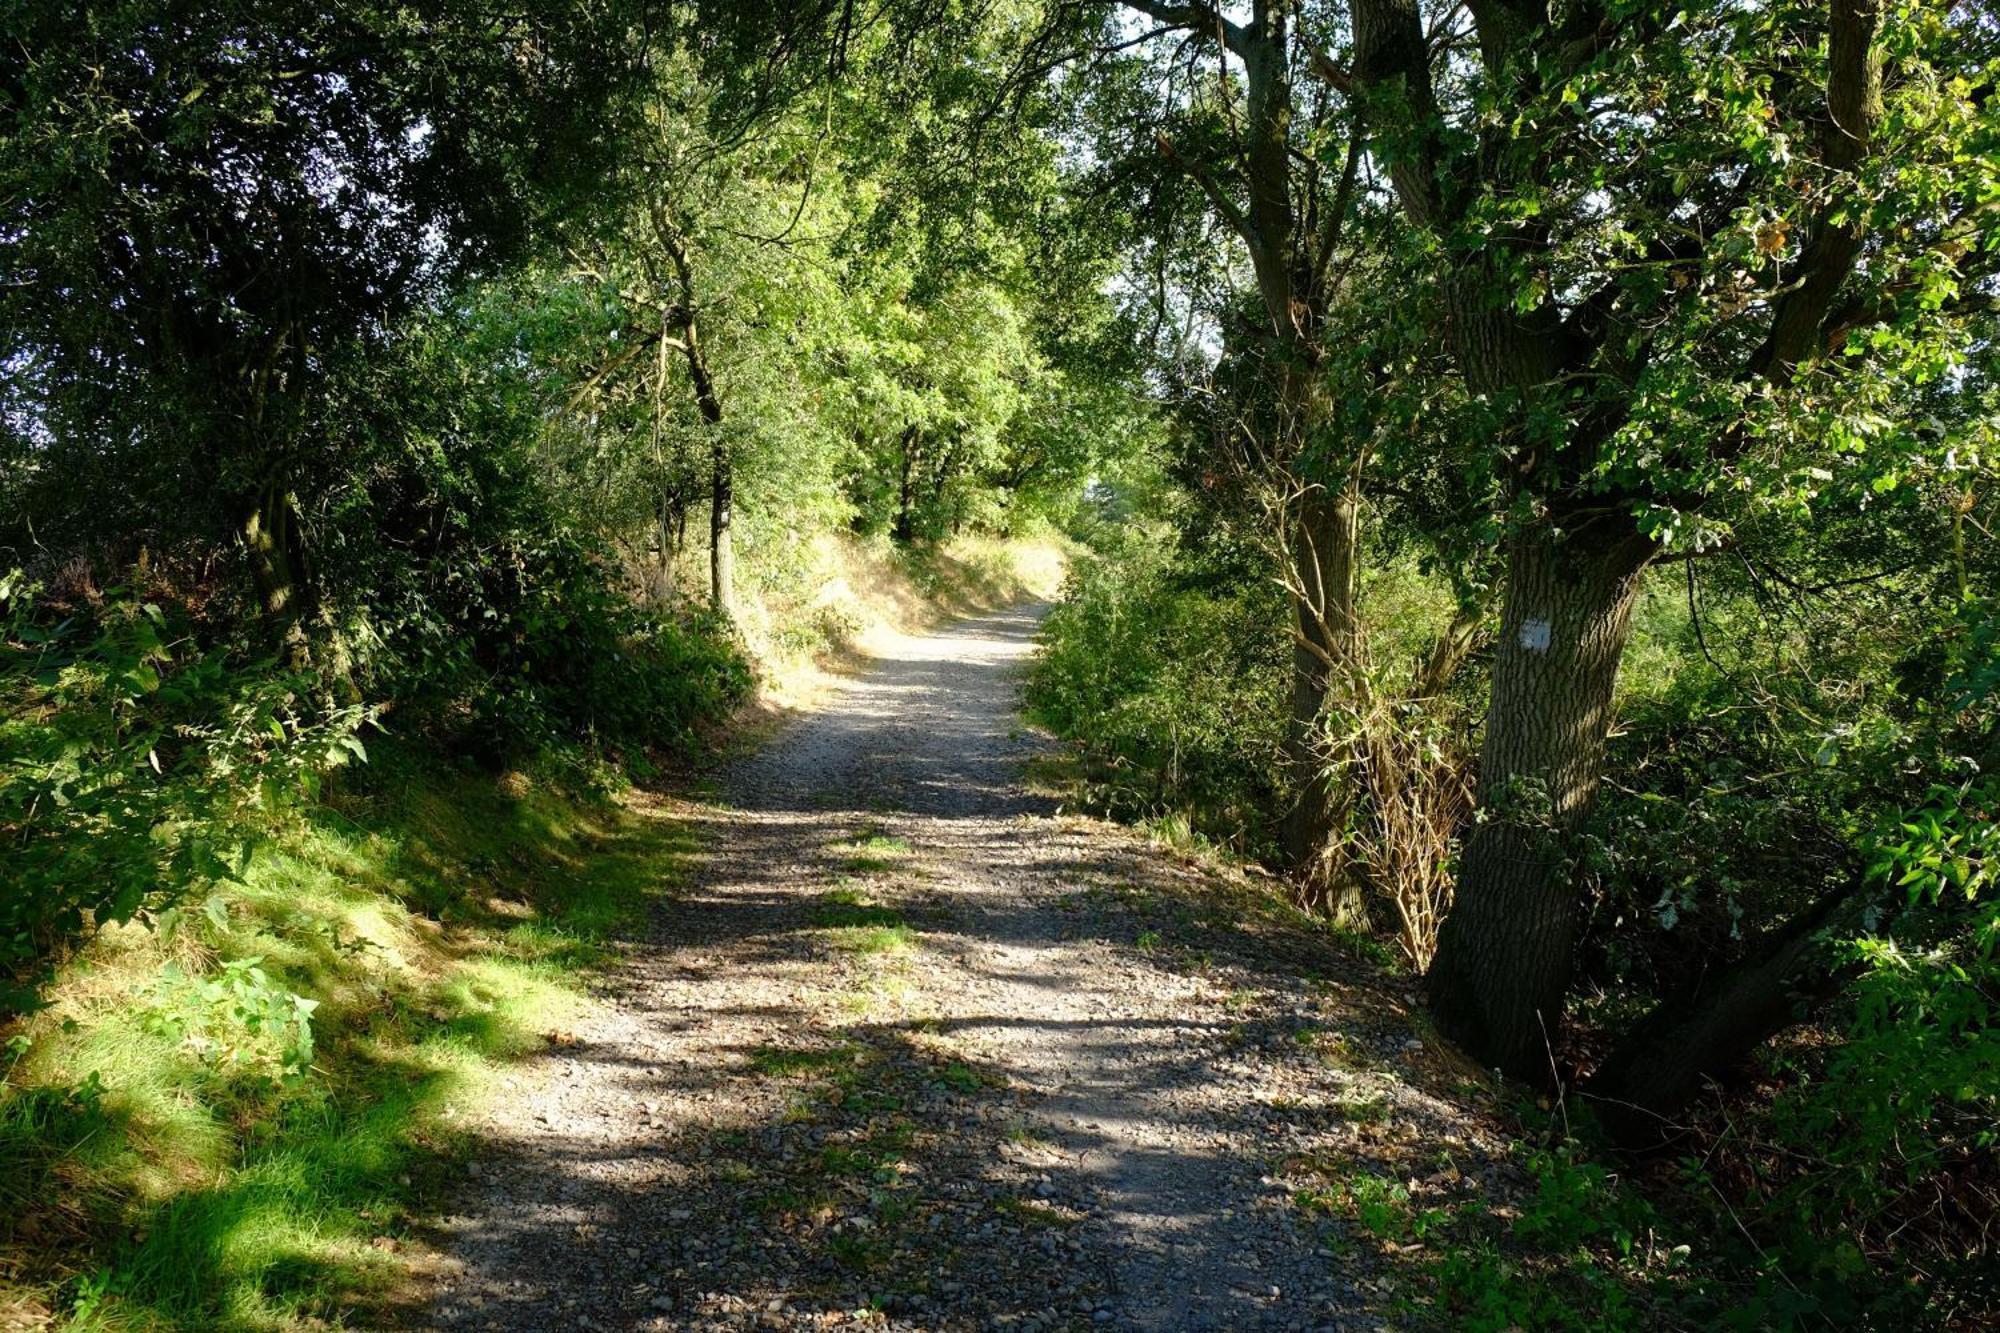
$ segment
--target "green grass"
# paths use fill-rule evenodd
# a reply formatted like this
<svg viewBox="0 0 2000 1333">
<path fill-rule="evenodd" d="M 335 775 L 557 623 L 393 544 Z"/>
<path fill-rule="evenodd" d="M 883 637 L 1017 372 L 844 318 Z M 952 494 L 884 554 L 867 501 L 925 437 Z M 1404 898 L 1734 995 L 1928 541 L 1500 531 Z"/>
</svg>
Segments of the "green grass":
<svg viewBox="0 0 2000 1333">
<path fill-rule="evenodd" d="M 1391 1106 L 1385 1097 L 1378 1096 L 1373 1098 L 1352 1098 L 1338 1102 L 1335 1108 L 1347 1122 L 1376 1124 L 1388 1122 L 1391 1115 Z"/>
<path fill-rule="evenodd" d="M 882 1184 L 892 1183 L 914 1137 L 914 1126 L 899 1120 L 864 1136 L 853 1143 L 827 1145 L 820 1154 L 820 1169 L 826 1174 L 836 1176 L 865 1177 Z"/>
<path fill-rule="evenodd" d="M 823 931 L 831 947 L 856 955 L 892 957 L 909 953 L 916 943 L 916 934 L 899 911 L 876 903 L 859 889 L 843 883 L 821 895 L 811 910 L 811 919 L 815 927 Z"/>
<path fill-rule="evenodd" d="M 367 784 L 275 834 L 208 912 L 188 913 L 165 930 L 111 930 L 72 962 L 51 993 L 51 1007 L 13 1030 L 0 1084 L 0 1325 L 20 1314 L 74 1329 L 280 1329 L 318 1321 L 370 1325 L 397 1299 L 403 1269 L 395 1253 L 424 1199 L 449 1177 L 467 1144 L 461 1129 L 504 1064 L 557 1039 L 588 1007 L 579 972 L 603 961 L 608 937 L 637 916 L 692 846 L 686 829 L 605 803 L 576 799 L 516 774 L 504 783 L 381 755 Z M 310 1003 L 310 1065 L 302 1066 L 297 997 Z"/>
<path fill-rule="evenodd" d="M 988 1079 L 981 1072 L 961 1062 L 954 1061 L 943 1065 L 936 1070 L 934 1076 L 937 1082 L 950 1090 L 963 1094 L 970 1094 L 988 1085 Z"/>
<path fill-rule="evenodd" d="M 893 924 L 839 927 L 828 931 L 830 944 L 843 951 L 864 956 L 899 956 L 909 953 L 915 946 L 916 934 L 909 926 L 899 921 Z"/>
<path fill-rule="evenodd" d="M 1408 1189 L 1399 1181 L 1357 1169 L 1343 1178 L 1337 1176 L 1325 1186 L 1296 1191 L 1293 1202 L 1304 1212 L 1345 1218 L 1376 1241 L 1406 1242 L 1425 1238 L 1450 1221 L 1452 1215 L 1448 1209 L 1414 1207 Z"/>
<path fill-rule="evenodd" d="M 814 907 L 812 917 L 814 925 L 819 928 L 840 930 L 874 927 L 901 927 L 904 923 L 902 915 L 893 909 L 875 904 L 858 891 L 850 888 L 837 888 L 822 895 Z"/>
<path fill-rule="evenodd" d="M 774 1077 L 789 1077 L 816 1074 L 836 1074 L 854 1068 L 865 1053 L 851 1044 L 825 1048 L 793 1048 L 770 1046 L 758 1047 L 751 1055 L 751 1067 L 758 1073 Z"/>
<path fill-rule="evenodd" d="M 1488 1198 L 1404 1183 L 1409 1166 L 1386 1172 L 1334 1156 L 1292 1160 L 1288 1170 L 1311 1181 L 1292 1195 L 1301 1216 L 1325 1223 L 1321 1241 L 1336 1256 L 1371 1248 L 1384 1264 L 1381 1280 L 1394 1294 L 1387 1308 L 1399 1327 L 1464 1329 L 1472 1333 L 1632 1333 L 1640 1329 L 1721 1326 L 1721 1307 L 1711 1304 L 1688 1269 L 1689 1246 L 1670 1242 L 1667 1221 L 1598 1167 L 1568 1151 L 1526 1151 L 1520 1159 L 1535 1181 L 1535 1193 L 1498 1210 Z M 1743 1327 L 1780 1326 L 1766 1320 L 1748 1320 Z"/>
<path fill-rule="evenodd" d="M 879 831 L 867 831 L 835 849 L 843 853 L 843 866 L 849 874 L 863 875 L 881 873 L 896 868 L 909 854 L 912 848 L 906 839 Z"/>
</svg>

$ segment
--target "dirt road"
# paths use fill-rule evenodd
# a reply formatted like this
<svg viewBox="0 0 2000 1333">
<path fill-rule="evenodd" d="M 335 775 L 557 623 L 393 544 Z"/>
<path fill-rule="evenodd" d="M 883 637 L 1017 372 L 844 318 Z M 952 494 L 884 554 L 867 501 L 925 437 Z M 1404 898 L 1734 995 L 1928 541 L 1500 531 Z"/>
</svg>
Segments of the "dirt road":
<svg viewBox="0 0 2000 1333">
<path fill-rule="evenodd" d="M 1457 1111 L 1419 1088 L 1422 1050 L 1403 1014 L 1403 984 L 1230 873 L 1204 868 L 1115 825 L 1063 814 L 1022 780 L 1038 742 L 1016 716 L 1016 684 L 1038 617 L 1031 606 L 906 639 L 829 705 L 732 770 L 695 814 L 708 825 L 705 868 L 664 897 L 651 936 L 634 942 L 591 1024 L 548 1054 L 486 1128 L 494 1144 L 446 1225 L 452 1262 L 432 1310 L 435 1324 L 452 1328 L 1373 1329 L 1394 1321 L 1379 1239 L 1338 1220 L 1341 1182 L 1355 1171 L 1388 1181 L 1446 1158 L 1458 1180 L 1484 1160 Z"/>
</svg>

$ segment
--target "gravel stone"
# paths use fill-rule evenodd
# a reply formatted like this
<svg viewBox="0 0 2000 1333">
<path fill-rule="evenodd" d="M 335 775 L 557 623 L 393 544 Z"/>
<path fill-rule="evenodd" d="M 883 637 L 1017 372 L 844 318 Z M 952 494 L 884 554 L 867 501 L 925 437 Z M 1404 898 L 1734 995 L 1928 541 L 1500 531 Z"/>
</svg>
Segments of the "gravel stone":
<svg viewBox="0 0 2000 1333">
<path fill-rule="evenodd" d="M 1429 1084 L 1399 983 L 1275 905 L 1269 883 L 1156 846 L 1135 831 L 1067 813 L 1024 780 L 1022 764 L 1048 745 L 1017 719 L 1016 683 L 1042 608 L 1031 605 L 899 639 L 831 702 L 722 774 L 716 794 L 663 812 L 700 825 L 706 850 L 695 873 L 664 888 L 650 930 L 627 942 L 591 1013 L 532 1063 L 476 1127 L 488 1147 L 438 1221 L 427 1327 L 482 1330 L 607 1329 L 1269 1329 L 1370 1326 L 1388 1313 L 1372 1246 L 1330 1242 L 1326 1221 L 1293 1208 L 1302 1162 L 1388 1162 L 1400 1142 L 1455 1140 L 1453 1190 L 1495 1177 L 1495 1134 Z M 1362 1100 L 1388 1108 L 1361 1119 L 1342 1109 Z"/>
</svg>

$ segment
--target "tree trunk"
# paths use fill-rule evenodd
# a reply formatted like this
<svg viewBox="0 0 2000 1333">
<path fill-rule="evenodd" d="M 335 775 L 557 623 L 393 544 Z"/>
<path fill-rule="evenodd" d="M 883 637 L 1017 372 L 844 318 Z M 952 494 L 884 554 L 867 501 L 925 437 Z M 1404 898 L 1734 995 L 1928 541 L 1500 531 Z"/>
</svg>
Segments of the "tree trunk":
<svg viewBox="0 0 2000 1333">
<path fill-rule="evenodd" d="M 901 437 L 901 464 L 897 513 L 892 526 L 892 538 L 897 544 L 908 545 L 914 538 L 913 507 L 916 427 L 907 427 Z"/>
<path fill-rule="evenodd" d="M 700 340 L 692 266 L 684 233 L 663 206 L 656 205 L 653 212 L 655 230 L 675 270 L 684 303 L 663 317 L 668 321 L 677 313 L 682 333 L 681 345 L 701 417 L 709 428 L 711 444 L 710 549 L 712 607 L 721 615 L 733 616 L 733 466 L 721 425 L 725 413 Z"/>
<path fill-rule="evenodd" d="M 711 461 L 710 555 L 711 559 L 711 597 L 714 610 L 723 616 L 734 616 L 733 582 L 733 538 L 732 534 L 733 480 L 731 461 L 721 433 L 717 431 L 713 439 Z"/>
<path fill-rule="evenodd" d="M 1351 688 L 1359 622 L 1356 602 L 1361 508 L 1360 486 L 1350 483 L 1334 494 L 1316 487 L 1302 497 L 1291 533 L 1295 627 L 1292 702 L 1286 742 L 1287 763 L 1292 772 L 1296 795 L 1280 826 L 1281 851 L 1294 870 L 1309 870 L 1323 851 L 1345 809 L 1334 782 L 1338 756 L 1329 754 L 1322 740 L 1322 720 L 1334 690 Z"/>
<path fill-rule="evenodd" d="M 301 618 L 304 593 L 300 581 L 300 540 L 292 496 L 279 480 L 273 479 L 263 484 L 249 503 L 240 529 L 261 614 L 290 667 L 297 669 L 309 664 L 310 652 Z"/>
<path fill-rule="evenodd" d="M 1630 531 L 1596 544 L 1580 533 L 1560 542 L 1545 527 L 1518 536 L 1510 552 L 1506 603 L 1495 655 L 1480 767 L 1480 816 L 1464 846 L 1453 911 L 1445 921 L 1427 984 L 1439 1029 L 1485 1064 L 1524 1079 L 1547 1080 L 1571 968 L 1579 905 L 1568 869 L 1574 841 L 1599 782 L 1617 672 L 1628 637 L 1631 611 L 1653 546 Z"/>
<path fill-rule="evenodd" d="M 721 428 L 724 412 L 701 346 L 697 325 L 691 313 L 683 324 L 684 355 L 695 390 L 698 408 L 709 429 L 711 445 L 710 550 L 712 607 L 723 616 L 733 616 L 733 468 L 725 436 Z"/>
<path fill-rule="evenodd" d="M 659 572 L 663 601 L 670 603 L 677 598 L 676 571 L 685 540 L 686 508 L 678 495 L 666 495 L 659 501 L 657 517 L 659 549 Z"/>
<path fill-rule="evenodd" d="M 1279 824 L 1281 851 L 1291 870 L 1324 880 L 1323 852 L 1348 813 L 1351 784 L 1337 780 L 1343 756 L 1327 754 L 1322 723 L 1330 708 L 1360 711 L 1366 684 L 1358 652 L 1360 628 L 1355 607 L 1361 510 L 1360 459 L 1329 460 L 1323 363 L 1329 264 L 1339 245 L 1361 151 L 1350 144 L 1348 164 L 1324 221 L 1315 228 L 1316 205 L 1301 219 L 1298 206 L 1316 190 L 1315 178 L 1296 180 L 1292 129 L 1295 105 L 1291 4 L 1256 0 L 1247 22 L 1224 16 L 1217 7 L 1130 4 L 1154 19 L 1200 32 L 1242 61 L 1245 94 L 1241 142 L 1226 159 L 1243 187 L 1240 201 L 1201 162 L 1182 159 L 1165 133 L 1157 137 L 1163 155 L 1185 169 L 1246 248 L 1269 325 L 1267 381 L 1279 416 L 1277 431 L 1253 447 L 1253 475 L 1268 465 L 1290 492 L 1281 508 L 1290 529 L 1276 535 L 1285 548 L 1295 621 L 1293 684 L 1285 763 L 1296 797 Z M 1323 486 L 1308 477 L 1333 473 Z"/>
<path fill-rule="evenodd" d="M 1811 1006 L 1831 996 L 1859 970 L 1854 964 L 1835 965 L 1822 945 L 1825 930 L 1843 920 L 1858 926 L 1867 886 L 1858 877 L 1758 943 L 1743 960 L 1660 1004 L 1626 1034 L 1582 1089 L 1606 1130 L 1622 1148 L 1654 1153 L 1671 1146 L 1680 1133 L 1674 1117 L 1694 1100 L 1704 1080 L 1739 1065 L 1759 1046 L 1800 1019 Z"/>
</svg>

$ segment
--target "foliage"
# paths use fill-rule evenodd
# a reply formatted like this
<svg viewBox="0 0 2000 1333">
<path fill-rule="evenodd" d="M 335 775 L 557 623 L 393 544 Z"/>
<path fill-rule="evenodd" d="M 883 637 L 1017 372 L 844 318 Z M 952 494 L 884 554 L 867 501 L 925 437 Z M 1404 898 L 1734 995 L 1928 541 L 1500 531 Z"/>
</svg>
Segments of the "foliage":
<svg viewBox="0 0 2000 1333">
<path fill-rule="evenodd" d="M 1086 556 L 1074 566 L 1066 598 L 1044 624 L 1042 652 L 1031 670 L 1026 699 L 1037 717 L 1082 748 L 1092 763 L 1091 788 L 1097 800 L 1129 817 L 1187 810 L 1198 828 L 1251 852 L 1268 846 L 1278 797 L 1287 643 L 1272 627 L 1283 614 L 1275 595 L 1207 590 L 1184 582 L 1146 534 L 1131 534 L 1127 548 L 1114 554 Z"/>
<path fill-rule="evenodd" d="M 1993 1165 L 2000 1117 L 2000 908 L 1994 890 L 2000 869 L 2000 785 L 1984 774 L 1953 788 L 1940 788 L 1878 838 L 1870 874 L 1889 887 L 1892 927 L 1841 941 L 1841 952 L 1857 976 L 1849 990 L 1839 1042 L 1821 1061 L 1793 1057 L 1790 1085 L 1772 1110 L 1771 1147 L 1792 1160 L 1768 1166 L 1769 1213 L 1793 1267 L 1814 1279 L 1816 1298 L 1837 1318 L 1864 1284 L 1905 1297 L 1911 1270 L 1919 1272 L 1936 1308 L 1983 1299 L 1976 1274 L 1996 1253 L 1988 1228 L 2000 1187 Z"/>
<path fill-rule="evenodd" d="M 367 754 L 359 737 L 373 710 L 321 698 L 309 679 L 217 650 L 204 651 L 158 606 L 115 589 L 99 604 L 62 615 L 37 604 L 36 589 L 17 570 L 0 577 L 0 689 L 6 712 L 0 735 L 0 839 L 6 844 L 6 893 L 0 896 L 0 1012 L 27 1007 L 52 963 L 105 924 L 156 920 L 189 896 L 230 878 L 242 843 L 315 789 L 324 773 Z"/>
<path fill-rule="evenodd" d="M 1176 450 L 1169 501 L 1144 513 L 1215 575 L 1204 596 L 1241 598 L 1278 568 L 1309 604 L 1303 497 L 1346 482 L 1364 499 L 1363 590 L 1409 559 L 1481 618 L 1455 680 L 1420 700 L 1380 691 L 1411 736 L 1479 741 L 1468 702 L 1488 698 L 1486 799 L 1459 858 L 1454 838 L 1424 838 L 1419 867 L 1475 886 L 1458 959 L 1432 975 L 1439 1025 L 1487 1057 L 1493 1012 L 1521 1014 L 1499 1062 L 1528 1078 L 1612 1068 L 1650 1034 L 1693 1033 L 1704 1049 L 1651 1048 L 1663 1065 L 1684 1057 L 1716 1091 L 1683 1119 L 1746 1172 L 1689 1183 L 1736 1206 L 1719 1267 L 1805 1301 L 1743 1318 L 1854 1314 L 1832 1297 L 1843 1281 L 1898 1309 L 1897 1284 L 1913 1263 L 1938 1287 L 1932 1315 L 1981 1299 L 1965 1273 L 1991 1254 L 1957 1222 L 1992 1206 L 1991 1147 L 1969 1128 L 1992 1116 L 1990 915 L 1954 887 L 1976 878 L 1995 799 L 1993 714 L 1967 683 L 1992 678 L 1985 596 L 1994 580 L 1993 379 L 1995 29 L 1965 6 L 1616 6 L 1611 10 L 1417 9 L 1365 0 L 1350 4 L 1103 6 L 1096 40 L 1074 47 L 1091 89 L 1077 106 L 1095 183 L 1128 210 L 1135 232 L 1123 295 L 1146 318 Z M 1068 709 L 1058 729 L 1108 729 L 1115 699 L 1147 698 L 1151 729 L 1124 718 L 1131 791 L 1164 785 L 1174 724 L 1140 656 L 1129 681 Z M 1357 746 L 1364 700 L 1337 692 L 1320 710 L 1345 823 L 1327 832 L 1366 854 L 1373 772 Z M 1595 585 L 1610 632 L 1596 677 L 1544 657 L 1551 602 Z M 1425 644 L 1364 594 L 1357 641 L 1392 640 L 1390 686 Z M 1902 848 L 1895 874 L 1952 881 L 1950 900 L 1885 892 L 1875 848 Z M 1285 457 L 1284 422 L 1314 390 L 1329 397 L 1319 434 Z M 1081 680 L 1112 678 L 1060 622 L 1051 637 Z M 1344 245 L 1330 256 L 1289 241 L 1294 206 Z M 1586 1030 L 1548 1050 L 1566 995 L 1588 996 Z M 1260 562 L 1229 560 L 1276 496 Z M 1266 828 L 1297 792 L 1273 782 L 1266 808 L 1228 828 Z M 1296 285 L 1283 309 L 1270 296 L 1325 263 L 1339 296 Z M 1549 820 L 1496 798 L 1523 789 L 1550 795 Z M 1865 1262 L 1814 1266 L 1847 1233 Z M 1100 613 L 1099 640 L 1125 646 L 1128 623 Z M 1569 1320 L 1521 1308 L 1498 1325 Z M 1341 161 L 1359 162 L 1359 189 L 1343 191 Z M 1547 988 L 1517 985 L 1552 958 Z M 1115 604 L 1080 585 L 1078 608 Z M 1283 680 L 1256 682 L 1273 707 Z"/>
<path fill-rule="evenodd" d="M 192 1050 L 202 1061 L 270 1071 L 286 1079 L 302 1079 L 309 1071 L 315 1051 L 310 1017 L 319 1002 L 276 985 L 262 967 L 260 955 L 227 960 L 211 978 L 191 978 L 182 967 L 171 961 L 161 969 L 154 1005 L 147 1011 L 147 1022 L 154 1032 Z M 218 914 L 227 911 L 218 901 Z"/>
<path fill-rule="evenodd" d="M 692 746 L 699 724 L 723 717 L 749 693 L 750 668 L 722 625 L 703 615 L 654 611 L 635 606 L 613 586 L 607 555 L 585 539 L 524 533 L 518 546 L 478 551 L 441 591 L 458 605 L 434 608 L 415 647 L 425 658 L 402 685 L 411 707 L 490 760 L 596 743 L 641 756 L 647 749 L 684 753 Z M 399 637 L 385 640 L 392 653 L 403 643 Z"/>
<path fill-rule="evenodd" d="M 357 421 L 330 383 L 357 348 L 380 347 L 400 316 L 463 276 L 518 253 L 577 177 L 602 157 L 628 65 L 600 56 L 624 17 L 618 6 L 539 5 L 532 14 L 444 3 L 323 6 L 279 0 L 237 0 L 200 7 L 130 0 L 86 9 L 38 3 L 11 7 L 5 20 L 7 113 L 0 151 L 7 285 L 4 295 L 8 478 L 42 542 L 65 546 L 147 533 L 224 542 L 256 517 L 269 544 L 256 569 L 260 597 L 303 594 L 310 535 L 299 531 L 352 476 Z M 19 513 L 8 512 L 5 538 L 25 550 Z"/>
<path fill-rule="evenodd" d="M 854 597 L 819 588 L 837 533 L 876 543 L 849 569 L 920 592 L 1015 585 L 968 556 L 987 537 L 1061 525 L 1086 541 L 1027 688 L 1036 715 L 1081 748 L 1098 804 L 1258 856 L 1273 853 L 1324 786 L 1324 825 L 1292 863 L 1337 912 L 1350 877 L 1402 912 L 1402 948 L 1421 968 L 1456 880 L 1466 940 L 1433 976 L 1440 1026 L 1488 1052 L 1487 1014 L 1512 1013 L 1514 1072 L 1629 1069 L 1630 1042 L 1770 982 L 1693 1060 L 1715 1093 L 1665 1113 L 1705 1149 L 1659 1217 L 1571 1147 L 1527 1159 L 1537 1190 L 1505 1242 L 1430 1215 L 1395 1181 L 1349 1180 L 1323 1202 L 1380 1242 L 1455 1238 L 1433 1275 L 1440 1308 L 1469 1327 L 1632 1327 L 1685 1275 L 1637 1241 L 1669 1212 L 1721 1235 L 1688 1309 L 1742 1323 L 1973 1316 L 1996 1195 L 1996 667 L 1994 454 L 2000 29 L 1972 5 L 1459 6 L 1157 3 L 480 3 L 15 5 L 0 31 L 0 553 L 0 764 L 0 1013 L 69 1003 L 107 1044 L 29 1017 L 0 1104 L 0 1211 L 80 1183 L 65 1235 L 149 1234 L 46 1284 L 81 1316 L 247 1324 L 336 1309 L 354 1257 L 288 1258 L 321 1223 L 356 1237 L 435 1082 L 366 1123 L 364 1164 L 340 1162 L 336 1126 L 395 1081 L 366 1051 L 368 989 L 400 1005 L 384 1044 L 439 1078 L 481 1023 L 476 980 L 417 937 L 408 906 L 536 968 L 577 957 L 489 921 L 443 862 L 481 839 L 399 837 L 421 874 L 325 823 L 326 777 L 387 728 L 455 757 L 643 777 L 743 702 L 764 662 L 841 647 L 861 623 Z M 1353 604 L 1329 619 L 1312 509 L 1350 497 Z M 210 1198 L 140 1190 L 142 1135 L 171 1133 L 220 1186 Z M 898 950 L 907 931 L 861 902 L 825 906 L 857 950 Z M 450 1000 L 359 942 L 382 920 L 456 987 Z M 1573 594 L 1602 651 L 1548 657 L 1549 606 Z M 135 959 L 107 1016 L 64 966 L 75 957 Z M 741 544 L 743 605 L 707 608 L 698 568 Z M 1468 809 L 1480 700 L 1487 701 L 1484 809 Z M 585 936 L 611 909 L 546 903 Z M 1558 1024 L 1569 993 L 1590 997 L 1574 1040 Z M 278 906 L 303 882 L 317 904 L 293 921 Z M 380 901 L 341 900 L 347 870 Z M 1538 947 L 1491 947 L 1521 922 Z"/>
</svg>

